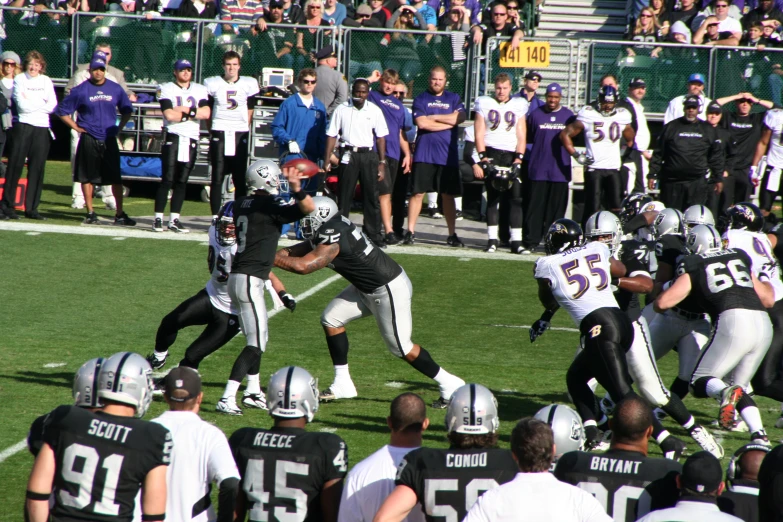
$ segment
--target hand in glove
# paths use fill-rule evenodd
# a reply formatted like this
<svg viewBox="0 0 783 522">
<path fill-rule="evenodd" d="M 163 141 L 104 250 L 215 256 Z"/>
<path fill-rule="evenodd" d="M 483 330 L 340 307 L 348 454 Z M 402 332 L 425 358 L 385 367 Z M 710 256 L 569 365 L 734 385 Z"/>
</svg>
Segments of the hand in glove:
<svg viewBox="0 0 783 522">
<path fill-rule="evenodd" d="M 594 158 L 590 157 L 585 153 L 579 153 L 575 152 L 572 156 L 580 165 L 587 166 L 594 164 Z"/>
<path fill-rule="evenodd" d="M 751 182 L 754 186 L 754 187 L 759 185 L 761 178 L 758 167 L 756 166 L 751 166 L 750 168 L 749 177 Z"/>
<path fill-rule="evenodd" d="M 292 295 L 283 290 L 281 290 L 278 295 L 286 308 L 293 312 L 296 307 L 296 301 Z"/>
<path fill-rule="evenodd" d="M 289 153 L 294 154 L 300 154 L 301 150 L 296 141 L 292 141 L 288 143 L 288 147 Z"/>
<path fill-rule="evenodd" d="M 550 326 L 550 322 L 540 319 L 533 324 L 529 330 L 530 339 L 531 343 L 532 343 L 547 330 Z"/>
</svg>

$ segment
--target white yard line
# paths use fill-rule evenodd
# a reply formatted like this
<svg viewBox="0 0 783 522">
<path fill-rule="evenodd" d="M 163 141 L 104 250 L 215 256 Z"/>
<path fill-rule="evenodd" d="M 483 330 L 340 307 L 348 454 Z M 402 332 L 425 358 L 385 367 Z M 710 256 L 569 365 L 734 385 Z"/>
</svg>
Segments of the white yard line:
<svg viewBox="0 0 783 522">
<path fill-rule="evenodd" d="M 512 328 L 523 329 L 527 329 L 531 328 L 531 325 L 506 325 L 496 324 L 491 326 L 495 327 Z M 572 332 L 578 333 L 580 331 L 576 328 L 560 327 L 551 327 L 547 330 L 557 331 Z"/>
<path fill-rule="evenodd" d="M 299 302 L 304 300 L 342 278 L 340 274 L 335 274 L 298 295 L 294 298 Z M 0 453 L 0 463 L 23 450 L 27 447 L 27 443 L 26 438 L 1 452 Z M 270 319 L 287 308 L 281 308 L 268 312 L 268 318 Z M 50 367 L 52 366 L 46 365 L 44 367 Z M 179 237 L 182 235 L 178 235 L 174 237 Z"/>
</svg>

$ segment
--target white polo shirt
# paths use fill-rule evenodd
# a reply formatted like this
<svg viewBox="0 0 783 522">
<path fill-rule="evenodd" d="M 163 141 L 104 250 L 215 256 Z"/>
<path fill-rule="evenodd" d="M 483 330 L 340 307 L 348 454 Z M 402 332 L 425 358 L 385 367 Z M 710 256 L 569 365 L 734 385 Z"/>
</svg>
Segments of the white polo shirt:
<svg viewBox="0 0 783 522">
<path fill-rule="evenodd" d="M 668 105 L 664 117 L 664 124 L 666 124 L 673 120 L 683 116 L 684 114 L 683 101 L 686 95 L 681 95 L 671 100 Z M 706 111 L 708 106 L 712 100 L 707 97 L 702 93 L 699 97 L 701 101 L 701 105 L 697 117 L 706 122 Z"/>
<path fill-rule="evenodd" d="M 740 518 L 721 512 L 716 504 L 696 501 L 679 500 L 674 507 L 665 509 L 657 510 L 649 513 L 636 522 L 661 522 L 668 521 L 691 522 L 741 522 Z"/>
<path fill-rule="evenodd" d="M 340 136 L 347 146 L 358 147 L 373 147 L 375 143 L 375 137 L 384 137 L 390 134 L 383 114 L 380 107 L 367 100 L 361 110 L 355 108 L 351 99 L 337 107 L 332 115 L 327 132 L 327 136 L 336 138 Z"/>
<path fill-rule="evenodd" d="M 550 522 L 612 522 L 612 518 L 608 516 L 594 496 L 577 487 L 558 481 L 549 471 L 539 473 L 518 473 L 513 480 L 486 492 L 478 499 L 462 522 L 520 522 L 525 521 Z"/>
<path fill-rule="evenodd" d="M 212 522 L 217 519 L 213 505 L 195 517 L 191 517 L 194 505 L 209 494 L 209 484 L 213 482 L 220 484 L 224 479 L 233 477 L 239 479 L 239 474 L 226 437 L 220 429 L 200 418 L 196 413 L 184 411 L 168 411 L 152 420 L 168 428 L 173 438 L 174 446 L 171 463 L 167 469 L 167 486 L 166 519 L 172 521 Z"/>
<path fill-rule="evenodd" d="M 395 480 L 398 466 L 405 455 L 416 448 L 404 448 L 386 445 L 353 467 L 344 480 L 342 496 L 337 522 L 372 522 L 373 518 L 386 498 L 390 495 L 395 487 Z M 411 522 L 424 522 L 425 518 L 422 510 L 417 505 L 404 521 Z"/>
</svg>

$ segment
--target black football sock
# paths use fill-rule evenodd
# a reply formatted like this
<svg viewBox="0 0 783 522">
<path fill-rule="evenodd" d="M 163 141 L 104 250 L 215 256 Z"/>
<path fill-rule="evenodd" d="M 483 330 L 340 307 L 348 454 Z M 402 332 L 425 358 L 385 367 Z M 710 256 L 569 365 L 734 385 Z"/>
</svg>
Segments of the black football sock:
<svg viewBox="0 0 783 522">
<path fill-rule="evenodd" d="M 689 389 L 689 382 L 678 377 L 677 377 L 672 384 L 670 390 L 671 392 L 682 400 L 688 395 Z"/>
<path fill-rule="evenodd" d="M 707 383 L 710 381 L 711 377 L 700 377 L 693 383 L 692 388 L 693 393 L 695 397 L 700 398 L 708 398 L 709 396 L 707 392 Z"/>
<path fill-rule="evenodd" d="M 349 364 L 348 363 L 349 342 L 346 331 L 336 335 L 326 337 L 327 344 L 332 361 L 334 366 L 341 366 Z"/>
<path fill-rule="evenodd" d="M 661 406 L 661 409 L 667 413 L 675 421 L 682 426 L 686 426 L 689 422 L 692 425 L 693 418 L 690 413 L 684 405 L 681 399 L 674 393 L 667 404 Z"/>
<path fill-rule="evenodd" d="M 430 378 L 433 379 L 437 376 L 440 370 L 440 366 L 433 361 L 428 351 L 421 347 L 419 354 L 415 360 L 409 362 L 409 364 L 421 373 Z"/>
<path fill-rule="evenodd" d="M 261 352 L 259 348 L 254 346 L 245 346 L 240 354 L 237 358 L 232 368 L 229 379 L 233 381 L 242 382 L 251 369 L 255 368 L 259 368 L 261 357 Z"/>
</svg>

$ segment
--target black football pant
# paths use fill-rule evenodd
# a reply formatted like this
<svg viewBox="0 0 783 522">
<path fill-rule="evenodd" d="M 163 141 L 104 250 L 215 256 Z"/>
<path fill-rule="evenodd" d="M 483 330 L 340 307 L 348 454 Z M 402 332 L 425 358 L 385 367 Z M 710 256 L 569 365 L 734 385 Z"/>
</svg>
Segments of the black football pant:
<svg viewBox="0 0 783 522">
<path fill-rule="evenodd" d="M 165 211 L 169 190 L 173 187 L 171 206 L 171 212 L 180 214 L 186 194 L 187 182 L 195 164 L 198 150 L 198 141 L 189 139 L 189 159 L 186 163 L 178 161 L 179 147 L 179 136 L 171 133 L 166 133 L 163 138 L 163 145 L 161 149 L 162 174 L 161 181 L 156 194 L 154 212 L 161 213 Z"/>
<path fill-rule="evenodd" d="M 248 157 L 249 151 L 248 146 L 249 132 L 235 132 L 235 156 L 225 156 L 225 133 L 221 131 L 211 131 L 210 136 L 210 143 L 209 152 L 211 168 L 210 199 L 211 214 L 217 215 L 221 207 L 222 195 L 222 183 L 226 174 L 231 174 L 235 189 L 235 199 L 247 195 L 247 187 L 245 177 L 246 170 L 248 166 Z"/>
<path fill-rule="evenodd" d="M 12 211 L 19 181 L 26 159 L 28 164 L 27 179 L 27 190 L 25 200 L 25 212 L 29 214 L 37 212 L 41 197 L 45 166 L 51 142 L 50 130 L 46 127 L 38 127 L 22 123 L 16 123 L 10 132 L 13 136 L 8 154 L 9 160 L 3 189 L 3 195 L 0 205 L 3 210 Z"/>
<path fill-rule="evenodd" d="M 487 191 L 487 225 L 490 226 L 498 225 L 500 221 L 500 212 L 499 208 L 502 202 L 507 203 L 509 209 L 508 228 L 522 228 L 522 186 L 521 179 L 516 179 L 508 190 L 504 191 L 498 191 L 492 186 L 491 178 L 485 178 L 485 183 Z M 487 156 L 492 160 L 491 164 L 495 166 L 506 167 L 510 167 L 513 163 L 515 154 L 512 152 L 499 150 L 489 147 L 486 150 Z"/>
<path fill-rule="evenodd" d="M 237 317 L 219 310 L 213 306 L 205 288 L 179 305 L 163 319 L 156 333 L 155 352 L 165 352 L 176 340 L 179 330 L 196 325 L 206 325 L 205 329 L 199 336 L 187 349 L 184 357 L 179 365 L 197 369 L 202 360 L 232 340 L 239 332 L 239 322 Z"/>
<path fill-rule="evenodd" d="M 751 381 L 754 393 L 778 401 L 783 401 L 783 378 L 781 364 L 783 357 L 783 300 L 778 300 L 772 308 L 768 310 L 773 327 L 773 336 L 768 350 Z"/>
<path fill-rule="evenodd" d="M 525 180 L 523 188 L 523 207 L 524 211 L 523 230 L 523 247 L 530 249 L 537 247 L 541 242 L 550 225 L 556 220 L 564 217 L 568 202 L 568 183 Z"/>
<path fill-rule="evenodd" d="M 363 205 L 363 230 L 369 239 L 377 243 L 383 243 L 383 237 L 381 231 L 381 223 L 378 182 L 378 169 L 379 161 L 377 153 L 373 151 L 367 152 L 350 152 L 351 156 L 348 164 L 340 164 L 338 183 L 338 205 L 342 215 L 348 218 L 354 197 L 357 180 L 361 185 L 361 189 Z M 342 159 L 342 150 L 340 155 Z"/>
<path fill-rule="evenodd" d="M 392 191 L 392 226 L 393 230 L 399 237 L 403 237 L 405 231 L 404 224 L 407 217 L 407 211 L 405 203 L 410 190 L 411 173 L 404 174 L 400 165 L 397 174 Z"/>
<path fill-rule="evenodd" d="M 606 209 L 614 211 L 620 208 L 622 200 L 621 196 L 623 188 L 622 185 L 622 180 L 619 169 L 595 169 L 588 167 L 584 173 L 584 183 L 585 199 L 582 223 L 583 228 L 591 215 L 600 210 L 603 202 Z"/>
<path fill-rule="evenodd" d="M 586 383 L 594 377 L 616 402 L 633 392 L 625 354 L 630 348 L 634 339 L 633 325 L 627 315 L 618 308 L 600 308 L 588 314 L 582 321 L 580 327 L 584 349 L 578 353 L 567 372 L 567 387 L 577 411 L 584 422 L 589 420 L 596 421 L 597 416 L 595 395 Z"/>
<path fill-rule="evenodd" d="M 693 205 L 702 205 L 706 204 L 708 191 L 711 187 L 704 178 L 697 178 L 697 179 L 685 181 L 679 181 L 661 180 L 660 185 L 660 201 L 668 208 L 674 208 L 683 212 L 689 207 Z"/>
</svg>

